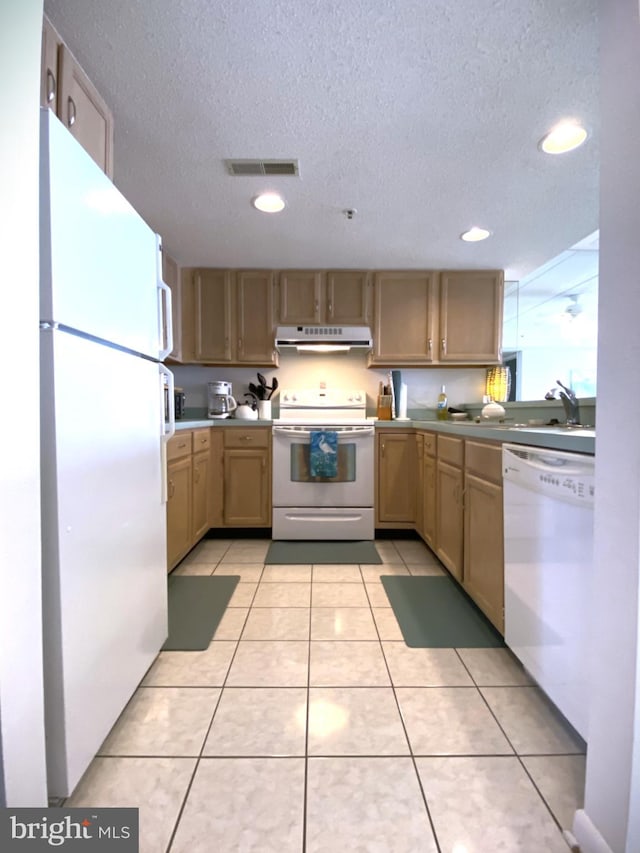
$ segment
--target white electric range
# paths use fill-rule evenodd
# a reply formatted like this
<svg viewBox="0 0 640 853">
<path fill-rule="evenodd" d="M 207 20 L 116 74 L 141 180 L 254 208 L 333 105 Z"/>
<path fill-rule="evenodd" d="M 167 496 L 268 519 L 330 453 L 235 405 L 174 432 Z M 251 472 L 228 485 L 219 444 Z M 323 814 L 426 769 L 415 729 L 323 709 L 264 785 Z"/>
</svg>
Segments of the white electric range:
<svg viewBox="0 0 640 853">
<path fill-rule="evenodd" d="M 282 389 L 280 393 L 280 418 L 273 423 L 273 506 L 272 539 L 302 540 L 372 540 L 374 536 L 374 424 L 366 418 L 366 393 L 361 390 L 321 389 Z M 314 476 L 310 455 L 312 434 L 326 431 L 331 439 L 337 439 L 334 466 L 335 476 Z"/>
</svg>

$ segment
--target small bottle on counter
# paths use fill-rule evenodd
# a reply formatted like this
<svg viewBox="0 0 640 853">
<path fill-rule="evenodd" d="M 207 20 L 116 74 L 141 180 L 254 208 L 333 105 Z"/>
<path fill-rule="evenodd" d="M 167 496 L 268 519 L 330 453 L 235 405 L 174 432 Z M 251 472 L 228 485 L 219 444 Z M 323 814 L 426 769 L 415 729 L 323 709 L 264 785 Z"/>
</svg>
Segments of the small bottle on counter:
<svg viewBox="0 0 640 853">
<path fill-rule="evenodd" d="M 438 395 L 437 404 L 437 420 L 447 420 L 447 403 L 448 401 L 445 389 L 445 385 L 442 385 L 440 394 Z"/>
</svg>

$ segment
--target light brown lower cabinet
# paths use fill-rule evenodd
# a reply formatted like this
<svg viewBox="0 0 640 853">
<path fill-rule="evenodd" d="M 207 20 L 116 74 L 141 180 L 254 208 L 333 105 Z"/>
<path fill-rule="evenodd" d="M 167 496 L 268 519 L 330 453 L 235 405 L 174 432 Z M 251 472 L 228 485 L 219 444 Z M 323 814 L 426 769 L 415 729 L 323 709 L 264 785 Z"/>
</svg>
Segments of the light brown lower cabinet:
<svg viewBox="0 0 640 853">
<path fill-rule="evenodd" d="M 270 527 L 272 523 L 271 512 L 271 472 L 270 429 L 256 427 L 247 429 L 237 428 L 224 428 L 223 478 L 224 484 L 223 507 L 223 526 L 236 527 Z"/>
<path fill-rule="evenodd" d="M 503 501 L 501 451 L 501 445 L 466 440 L 465 457 L 465 513 L 464 536 L 464 572 L 463 587 L 499 631 L 504 633 L 504 561 L 503 538 Z"/>
<path fill-rule="evenodd" d="M 422 433 L 417 433 L 415 437 L 416 465 L 415 515 L 415 524 L 416 530 L 420 536 L 424 539 L 424 513 L 423 509 L 424 503 L 424 466 L 423 462 L 424 456 L 424 437 Z"/>
<path fill-rule="evenodd" d="M 421 508 L 422 519 L 416 521 L 416 530 L 498 630 L 504 634 L 504 586 L 503 507 L 501 445 L 495 442 L 460 439 L 438 433 L 418 432 L 417 437 L 422 459 L 422 473 L 419 478 L 416 499 Z"/>
<path fill-rule="evenodd" d="M 167 568 L 169 572 L 190 549 L 192 544 L 192 506 L 193 496 L 192 447 L 192 431 L 177 432 L 169 441 L 167 447 Z"/>
<path fill-rule="evenodd" d="M 423 435 L 423 473 L 422 480 L 423 484 L 422 497 L 422 538 L 435 552 L 436 534 L 437 481 L 436 448 L 436 434 L 428 433 Z"/>
<path fill-rule="evenodd" d="M 388 527 L 411 528 L 415 526 L 416 480 L 416 445 L 414 432 L 402 432 L 395 429 L 386 431 L 382 430 L 377 433 L 377 471 L 376 504 L 376 525 L 383 528 Z"/>
<path fill-rule="evenodd" d="M 169 572 L 182 559 L 210 527 L 210 429 L 180 430 L 169 440 L 167 448 L 167 568 Z"/>
<path fill-rule="evenodd" d="M 167 567 L 170 572 L 211 528 L 232 527 L 271 527 L 271 441 L 270 430 L 266 428 L 205 428 L 178 431 L 167 443 L 167 474 L 168 490 L 167 513 Z"/>
<path fill-rule="evenodd" d="M 440 560 L 457 580 L 462 581 L 463 573 L 463 539 L 464 535 L 463 476 L 464 442 L 460 439 L 440 434 L 437 437 L 436 487 L 437 502 L 436 515 L 435 551 Z"/>
</svg>

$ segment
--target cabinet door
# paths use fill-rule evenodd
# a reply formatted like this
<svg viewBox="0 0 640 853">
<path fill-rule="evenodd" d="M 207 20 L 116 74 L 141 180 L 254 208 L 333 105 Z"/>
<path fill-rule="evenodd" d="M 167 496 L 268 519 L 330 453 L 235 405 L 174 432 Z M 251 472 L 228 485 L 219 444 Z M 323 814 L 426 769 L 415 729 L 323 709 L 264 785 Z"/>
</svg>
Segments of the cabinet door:
<svg viewBox="0 0 640 853">
<path fill-rule="evenodd" d="M 416 465 L 415 513 L 416 525 L 416 529 L 420 536 L 424 538 L 424 514 L 423 510 L 424 496 L 424 447 L 423 436 L 418 433 L 415 437 Z"/>
<path fill-rule="evenodd" d="M 232 289 L 232 274 L 229 270 L 202 269 L 194 271 L 194 313 L 195 335 L 195 359 L 200 362 L 219 363 L 230 362 L 232 358 L 231 323 Z"/>
<path fill-rule="evenodd" d="M 209 495 L 210 465 L 209 450 L 196 454 L 192 457 L 193 487 L 193 509 L 192 513 L 193 525 L 193 532 L 192 541 L 196 542 L 205 535 L 209 528 Z"/>
<path fill-rule="evenodd" d="M 224 524 L 229 526 L 258 527 L 271 526 L 270 507 L 270 478 L 268 468 L 268 451 L 258 448 L 249 448 L 245 449 L 224 449 Z"/>
<path fill-rule="evenodd" d="M 444 462 L 437 460 L 436 553 L 442 562 L 457 580 L 462 581 L 463 569 L 463 541 L 464 537 L 463 498 L 463 474 L 461 469 Z"/>
<path fill-rule="evenodd" d="M 374 324 L 374 351 L 369 361 L 373 364 L 428 364 L 434 360 L 434 333 L 436 272 L 378 272 L 374 279 L 375 319 Z"/>
<path fill-rule="evenodd" d="M 224 451 L 223 446 L 224 434 L 222 428 L 211 428 L 209 491 L 209 527 L 219 528 L 223 523 L 224 479 Z"/>
<path fill-rule="evenodd" d="M 287 325 L 310 324 L 316 324 L 322 321 L 321 302 L 321 293 L 322 275 L 318 270 L 303 271 L 289 270 L 281 272 L 279 277 L 280 291 L 280 300 L 279 317 L 280 323 Z"/>
<path fill-rule="evenodd" d="M 443 362 L 488 363 L 500 361 L 501 354 L 503 299 L 503 271 L 462 271 L 441 273 L 440 284 L 440 323 L 439 360 Z"/>
<path fill-rule="evenodd" d="M 275 365 L 277 361 L 274 345 L 273 296 L 273 273 L 269 271 L 240 271 L 236 273 L 236 331 L 237 335 L 236 348 L 236 362 L 261 365 Z"/>
<path fill-rule="evenodd" d="M 58 51 L 62 40 L 45 15 L 43 21 L 41 70 L 41 97 L 40 102 L 41 106 L 50 108 L 57 116 L 59 82 L 58 77 Z"/>
<path fill-rule="evenodd" d="M 435 457 L 424 454 L 423 463 L 423 504 L 422 508 L 423 516 L 422 534 L 425 541 L 435 552 L 436 548 L 436 509 L 437 479 L 436 462 Z"/>
<path fill-rule="evenodd" d="M 378 522 L 415 523 L 415 436 L 411 434 L 390 432 L 378 434 L 378 488 L 376 513 Z"/>
<path fill-rule="evenodd" d="M 465 480 L 464 586 L 466 590 L 499 631 L 504 633 L 504 564 L 503 541 L 503 503 L 502 486 L 495 484 L 467 473 Z"/>
<path fill-rule="evenodd" d="M 167 523 L 167 560 L 168 570 L 172 569 L 189 550 L 193 541 L 192 536 L 192 459 L 190 455 L 169 463 L 167 468 L 168 480 Z"/>
<path fill-rule="evenodd" d="M 113 116 L 104 101 L 66 46 L 61 44 L 59 50 L 59 91 L 57 115 L 94 160 L 109 177 L 113 177 Z"/>
<path fill-rule="evenodd" d="M 348 270 L 344 271 L 331 271 L 326 274 L 326 319 L 328 323 L 336 323 L 352 325 L 368 325 L 370 321 L 370 275 L 367 271 Z"/>
</svg>

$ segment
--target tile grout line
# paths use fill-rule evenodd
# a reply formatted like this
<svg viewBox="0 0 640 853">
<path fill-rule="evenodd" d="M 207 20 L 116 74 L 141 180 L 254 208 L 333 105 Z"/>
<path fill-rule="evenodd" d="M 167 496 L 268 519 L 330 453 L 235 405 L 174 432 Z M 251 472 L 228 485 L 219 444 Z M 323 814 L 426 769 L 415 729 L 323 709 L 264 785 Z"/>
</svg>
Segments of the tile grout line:
<svg viewBox="0 0 640 853">
<path fill-rule="evenodd" d="M 310 695 L 311 644 L 312 624 L 313 580 L 313 564 L 311 564 L 311 578 L 309 592 L 309 616 L 307 666 L 306 703 L 304 756 L 303 810 L 302 821 L 302 844 L 301 853 L 305 853 L 307 845 L 307 827 L 308 793 L 309 751 L 309 731 L 310 709 L 311 700 Z"/>
<path fill-rule="evenodd" d="M 481 685 L 477 684 L 476 680 L 457 649 L 455 649 L 457 655 L 473 681 L 484 703 L 513 751 L 513 756 L 504 756 L 507 757 L 515 757 L 550 815 L 562 836 L 563 828 L 553 811 L 530 774 L 520 755 L 490 705 L 487 699 L 482 692 Z M 511 687 L 530 687 L 535 685 L 504 685 Z M 531 757 L 548 757 L 547 753 L 539 753 Z M 566 755 L 566 753 L 558 753 L 558 755 Z"/>
<path fill-rule="evenodd" d="M 418 785 L 423 801 L 427 817 L 436 847 L 437 853 L 442 853 L 442 849 L 439 842 L 434 822 L 429 807 L 417 766 L 416 760 L 407 730 L 398 697 L 384 649 L 384 645 L 373 613 L 373 609 L 365 583 L 365 591 L 369 601 L 369 605 L 376 632 L 378 635 L 378 640 L 387 672 L 394 699 L 409 752 L 409 756 L 411 760 Z"/>
<path fill-rule="evenodd" d="M 196 762 L 190 779 L 188 784 L 166 848 L 165 853 L 170 853 L 179 826 L 197 773 L 206 743 L 224 692 L 225 686 L 239 647 L 241 637 L 243 632 L 251 609 L 250 605 L 237 641 L 235 649 L 227 667 L 226 673 L 206 731 L 201 746 L 199 754 L 196 758 Z"/>
</svg>

